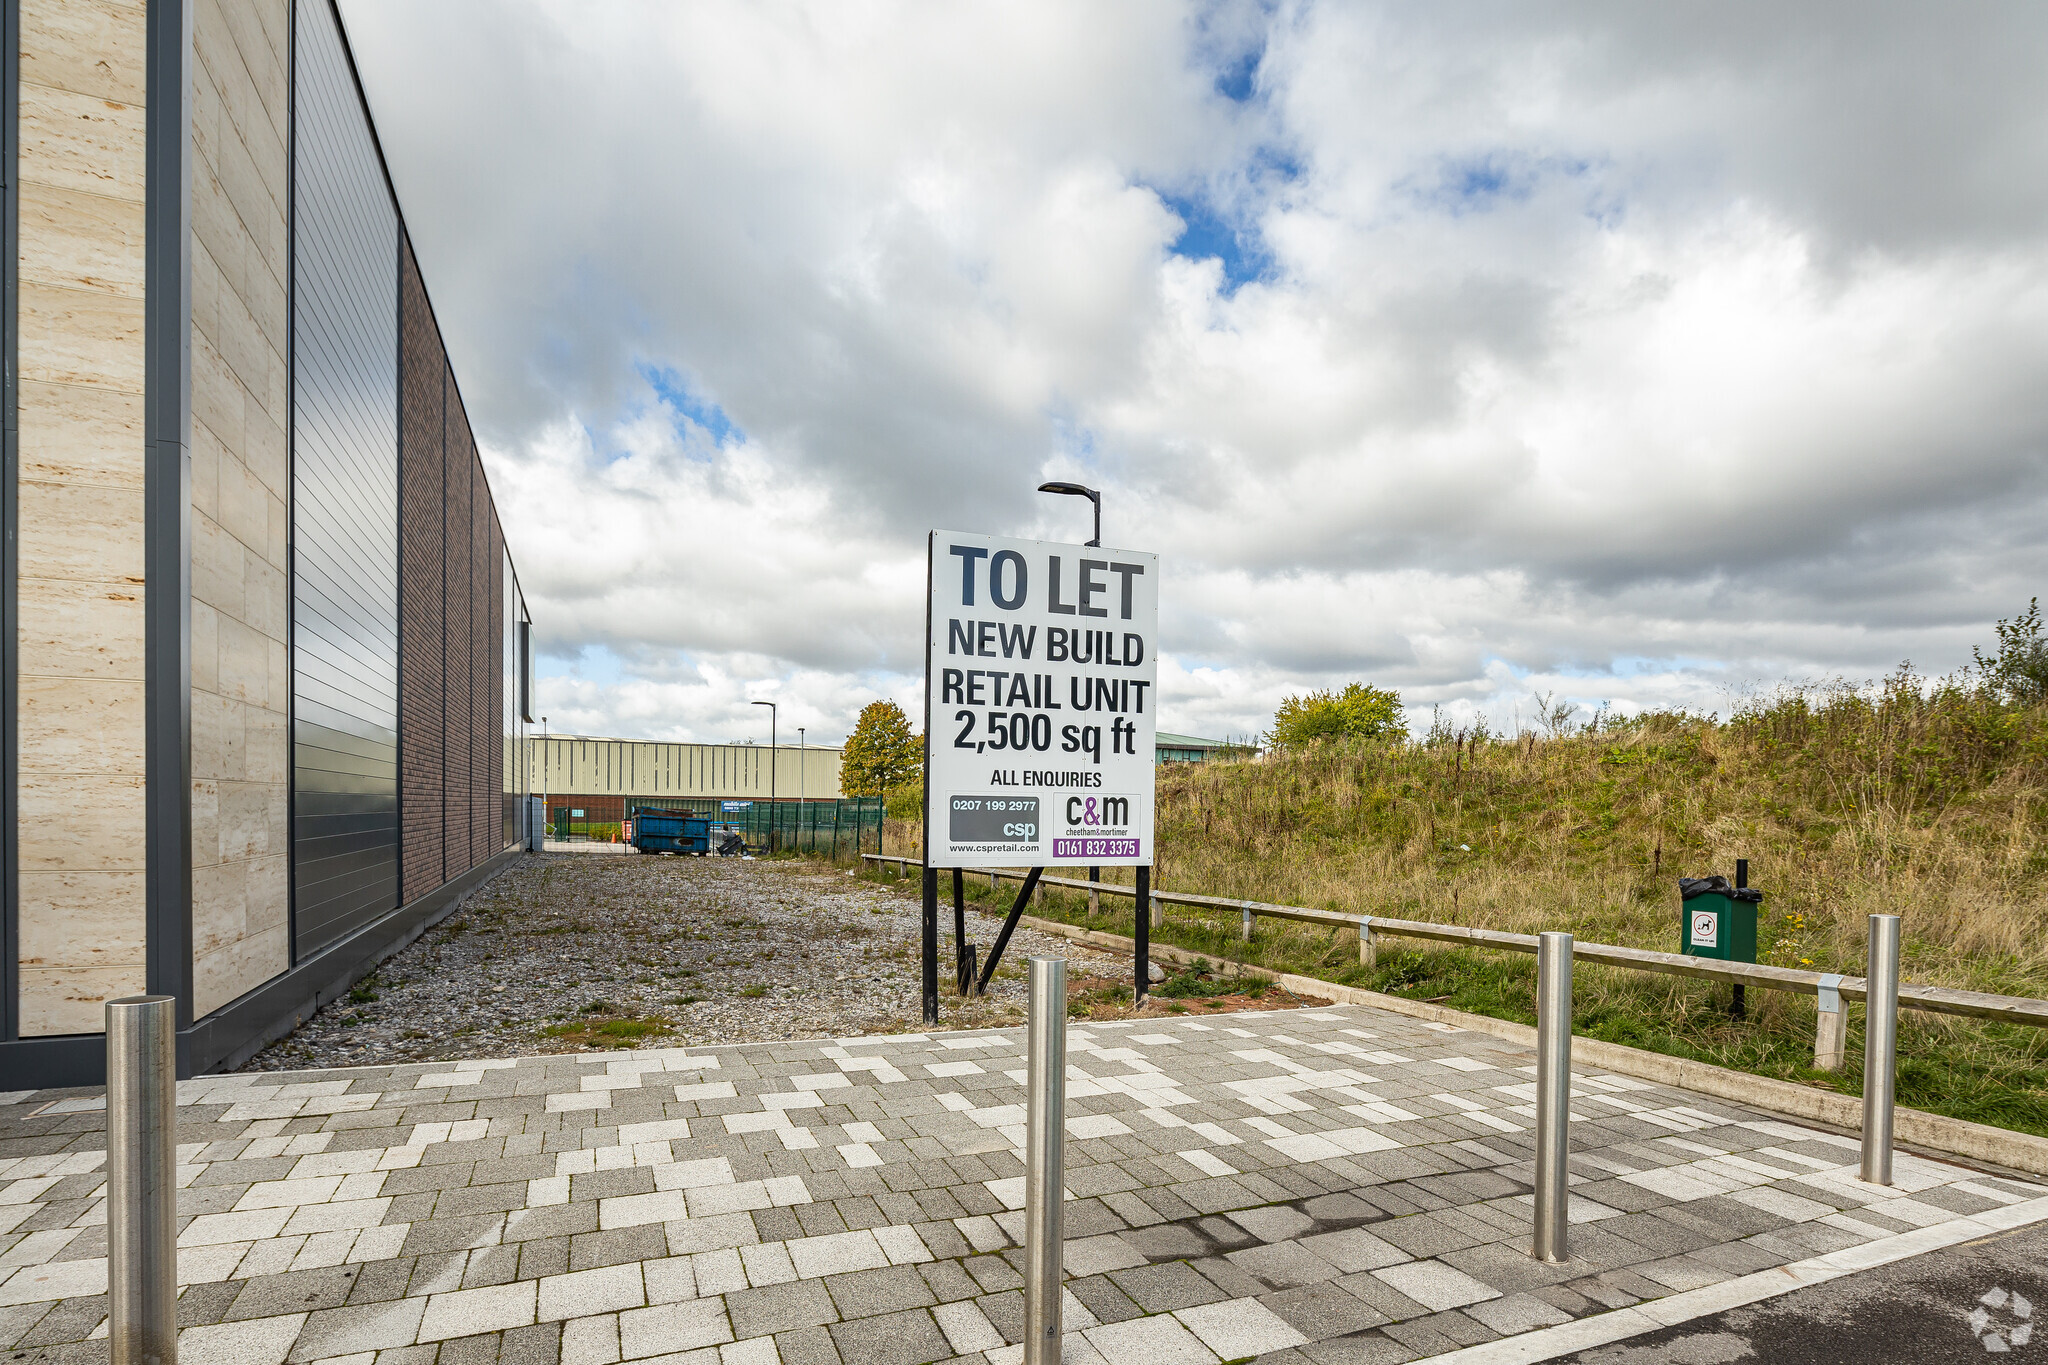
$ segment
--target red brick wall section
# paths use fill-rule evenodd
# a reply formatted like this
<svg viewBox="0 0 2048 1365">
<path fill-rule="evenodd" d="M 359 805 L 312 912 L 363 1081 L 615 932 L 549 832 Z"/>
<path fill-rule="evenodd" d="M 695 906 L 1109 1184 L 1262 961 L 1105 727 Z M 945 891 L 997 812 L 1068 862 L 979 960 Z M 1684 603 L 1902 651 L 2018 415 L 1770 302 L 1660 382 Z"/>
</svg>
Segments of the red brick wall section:
<svg viewBox="0 0 2048 1365">
<path fill-rule="evenodd" d="M 443 881 L 454 878 L 472 866 L 468 826 L 471 773 L 470 653 L 473 630 L 470 618 L 472 545 L 471 534 L 474 459 L 467 425 L 450 371 L 446 379 L 449 400 L 446 418 L 446 494 L 444 502 L 445 551 L 444 560 L 448 604 L 444 635 L 444 739 L 446 758 L 445 802 L 441 816 L 447 833 Z"/>
<path fill-rule="evenodd" d="M 445 603 L 442 511 L 445 476 L 443 427 L 446 390 L 442 346 L 409 241 L 404 246 L 401 275 L 399 636 L 400 680 L 399 750 L 401 831 L 401 903 L 413 901 L 444 881 L 444 843 L 443 618 Z"/>
<path fill-rule="evenodd" d="M 546 818 L 552 831 L 556 808 L 580 809 L 584 811 L 583 820 L 598 822 L 616 822 L 624 818 L 625 797 L 619 795 L 589 794 L 549 794 L 546 804 Z"/>
<path fill-rule="evenodd" d="M 487 850 L 494 854 L 508 843 L 506 786 L 506 719 L 509 699 L 506 694 L 508 634 L 506 622 L 505 540 L 493 506 L 490 520 L 491 612 L 487 627 L 490 642 L 492 707 L 487 748 L 490 775 L 486 805 Z"/>
<path fill-rule="evenodd" d="M 400 747 L 403 899 L 409 902 L 486 861 L 504 846 L 504 608 L 503 535 L 459 392 L 409 241 L 405 244 L 401 288 L 400 611 Z"/>
<path fill-rule="evenodd" d="M 492 633 L 498 613 L 490 593 L 495 576 L 492 570 L 492 513 L 488 486 L 480 463 L 472 462 L 473 509 L 471 553 L 470 758 L 469 838 L 471 866 L 484 862 L 492 853 L 491 816 L 497 798 L 491 784 L 497 722 L 492 703 L 497 651 L 493 647 Z"/>
</svg>

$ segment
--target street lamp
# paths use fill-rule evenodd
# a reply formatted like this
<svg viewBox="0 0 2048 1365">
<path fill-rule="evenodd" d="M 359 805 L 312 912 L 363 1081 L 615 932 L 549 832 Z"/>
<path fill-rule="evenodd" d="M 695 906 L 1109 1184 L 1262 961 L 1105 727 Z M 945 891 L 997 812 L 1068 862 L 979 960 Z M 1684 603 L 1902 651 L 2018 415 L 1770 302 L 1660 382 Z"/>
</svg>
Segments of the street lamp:
<svg viewBox="0 0 2048 1365">
<path fill-rule="evenodd" d="M 805 815 L 806 809 L 805 800 L 807 788 L 805 778 L 805 727 L 799 726 L 799 836 L 800 842 L 805 824 Z"/>
<path fill-rule="evenodd" d="M 779 820 L 779 813 L 776 804 L 776 760 L 778 756 L 777 748 L 776 731 L 779 715 L 777 704 L 771 701 L 754 701 L 749 704 L 768 706 L 771 710 L 771 759 L 770 764 L 771 786 L 771 800 L 770 804 L 771 824 L 769 843 L 769 850 L 772 854 L 776 849 Z"/>
<path fill-rule="evenodd" d="M 543 825 L 542 841 L 544 850 L 546 828 L 551 812 L 549 806 L 550 763 L 551 755 L 548 741 L 547 718 L 544 714 L 540 719 L 543 726 Z"/>
<path fill-rule="evenodd" d="M 1074 482 L 1062 481 L 1048 481 L 1038 486 L 1038 491 L 1047 493 L 1080 496 L 1090 499 L 1094 506 L 1094 537 L 1085 544 L 1098 548 L 1101 543 L 1101 496 L 1099 491 Z"/>
</svg>

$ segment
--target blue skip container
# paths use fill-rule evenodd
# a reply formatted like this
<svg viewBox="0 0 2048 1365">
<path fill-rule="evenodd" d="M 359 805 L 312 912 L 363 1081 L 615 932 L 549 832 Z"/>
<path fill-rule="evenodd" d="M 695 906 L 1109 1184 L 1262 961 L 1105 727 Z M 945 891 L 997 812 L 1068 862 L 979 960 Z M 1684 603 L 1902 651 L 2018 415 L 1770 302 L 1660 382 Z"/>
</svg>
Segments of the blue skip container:
<svg viewBox="0 0 2048 1365">
<path fill-rule="evenodd" d="M 711 852 L 709 836 L 710 818 L 694 813 L 640 809 L 632 817 L 632 845 L 638 852 L 707 855 Z"/>
</svg>

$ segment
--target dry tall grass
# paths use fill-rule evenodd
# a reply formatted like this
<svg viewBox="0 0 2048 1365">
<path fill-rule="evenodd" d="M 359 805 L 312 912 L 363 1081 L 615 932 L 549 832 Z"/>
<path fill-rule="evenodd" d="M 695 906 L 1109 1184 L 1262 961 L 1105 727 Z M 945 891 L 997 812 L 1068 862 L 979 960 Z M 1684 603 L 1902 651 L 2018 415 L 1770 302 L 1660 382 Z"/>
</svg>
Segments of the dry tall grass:
<svg viewBox="0 0 2048 1365">
<path fill-rule="evenodd" d="M 1748 705 L 1727 722 L 1663 713 L 1553 738 L 1450 735 L 1417 745 L 1335 744 L 1254 761 L 1162 769 L 1158 780 L 1160 885 L 1341 910 L 1515 930 L 1570 929 L 1583 939 L 1675 951 L 1679 919 L 1678 876 L 1733 872 L 1736 858 L 1749 858 L 1751 883 L 1766 891 L 1759 954 L 1768 962 L 1859 972 L 1868 913 L 1901 913 L 1910 979 L 2020 994 L 2048 994 L 2048 898 L 2040 883 L 2048 858 L 2048 707 L 2011 708 L 1983 689 L 1949 682 L 1928 687 L 1904 671 L 1873 687 L 1788 690 Z"/>
</svg>

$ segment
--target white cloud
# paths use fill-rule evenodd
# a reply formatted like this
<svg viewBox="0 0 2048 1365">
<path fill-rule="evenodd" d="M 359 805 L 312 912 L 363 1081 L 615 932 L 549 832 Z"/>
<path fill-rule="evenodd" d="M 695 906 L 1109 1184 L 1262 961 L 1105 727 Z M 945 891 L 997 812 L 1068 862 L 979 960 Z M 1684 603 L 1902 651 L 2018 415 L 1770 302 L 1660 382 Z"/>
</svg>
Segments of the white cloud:
<svg viewBox="0 0 2048 1365">
<path fill-rule="evenodd" d="M 1162 724 L 1207 735 L 1258 730 L 1286 692 L 1358 677 L 1496 724 L 1533 691 L 1629 706 L 1722 706 L 1730 684 L 1958 662 L 2040 585 L 2048 457 L 2048 127 L 2037 114 L 2047 12 L 2019 5 L 1939 13 L 1720 6 L 1706 11 L 1326 5 L 564 5 L 346 0 L 350 34 L 551 664 L 546 704 L 581 730 L 723 739 L 754 732 L 747 699 L 775 695 L 830 738 L 875 694 L 914 699 L 925 527 L 1074 535 L 1084 508 L 1029 491 L 1043 476 L 1081 476 L 1105 487 L 1105 538 L 1163 553 Z M 1229 260 L 1174 249 L 1184 224 Z"/>
</svg>

